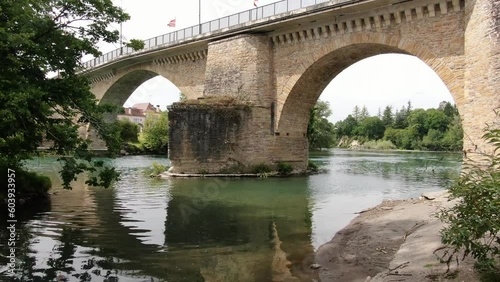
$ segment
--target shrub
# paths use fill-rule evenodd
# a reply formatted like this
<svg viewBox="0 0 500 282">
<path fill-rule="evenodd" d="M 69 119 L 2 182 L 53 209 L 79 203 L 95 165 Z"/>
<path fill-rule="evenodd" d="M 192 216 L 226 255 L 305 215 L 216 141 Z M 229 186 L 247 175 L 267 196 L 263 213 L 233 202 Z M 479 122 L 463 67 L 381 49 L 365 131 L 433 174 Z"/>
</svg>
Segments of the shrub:
<svg viewBox="0 0 500 282">
<path fill-rule="evenodd" d="M 152 171 L 151 175 L 153 176 L 157 176 L 166 171 L 167 171 L 168 167 L 163 165 L 156 162 L 153 162 L 152 167 Z"/>
<path fill-rule="evenodd" d="M 255 174 L 259 174 L 270 173 L 272 170 L 270 166 L 266 164 L 259 164 L 252 167 L 251 172 Z"/>
<path fill-rule="evenodd" d="M 17 187 L 23 189 L 24 191 L 41 195 L 45 194 L 51 187 L 52 185 L 50 178 L 46 176 L 38 174 L 34 172 L 24 171 L 19 171 L 17 178 Z"/>
<path fill-rule="evenodd" d="M 483 154 L 484 159 L 475 161 L 467 159 L 464 165 L 463 171 L 458 180 L 449 188 L 450 194 L 450 199 L 457 199 L 458 203 L 450 209 L 440 211 L 439 216 L 448 226 L 441 231 L 442 242 L 450 247 L 452 251 L 448 258 L 448 263 L 452 261 L 454 257 L 460 250 L 464 250 L 464 256 L 470 256 L 475 259 L 477 268 L 490 271 L 495 270 L 495 263 L 500 257 L 500 219 L 499 215 L 500 205 L 500 129 L 487 130 L 483 138 L 496 149 L 490 155 Z"/>
<path fill-rule="evenodd" d="M 46 176 L 35 173 L 36 172 L 26 171 L 23 167 L 15 169 L 15 185 L 17 196 L 21 199 L 28 199 L 32 198 L 35 200 L 42 199 L 47 197 L 47 191 L 51 188 L 52 184 L 50 178 Z M 7 198 L 7 189 L 8 185 L 7 178 L 4 178 L 2 182 L 4 189 L 0 190 L 0 197 L 2 200 Z M 0 166 L 4 172 L 8 169 Z"/>
<path fill-rule="evenodd" d="M 391 141 L 387 140 L 376 140 L 378 141 L 370 140 L 372 141 L 368 141 L 363 144 L 362 147 L 366 149 L 383 150 L 389 150 L 396 149 L 396 147 Z"/>
<path fill-rule="evenodd" d="M 277 165 L 277 169 L 279 174 L 282 175 L 287 175 L 291 174 L 293 170 L 293 166 L 291 164 L 284 162 L 279 162 Z"/>
<path fill-rule="evenodd" d="M 318 172 L 319 170 L 319 168 L 317 164 L 311 161 L 309 161 L 308 164 L 307 170 L 314 172 Z"/>
<path fill-rule="evenodd" d="M 125 120 L 119 120 L 115 121 L 115 124 L 119 133 L 122 142 L 138 142 L 139 126 L 136 124 L 127 119 L 123 119 Z"/>
</svg>

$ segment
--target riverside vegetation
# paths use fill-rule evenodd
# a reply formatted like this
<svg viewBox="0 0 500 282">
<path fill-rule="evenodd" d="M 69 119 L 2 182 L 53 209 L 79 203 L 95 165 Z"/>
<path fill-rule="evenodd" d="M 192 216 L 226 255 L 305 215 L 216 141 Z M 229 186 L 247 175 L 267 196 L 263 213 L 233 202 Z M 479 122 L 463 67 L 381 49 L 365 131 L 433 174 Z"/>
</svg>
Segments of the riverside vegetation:
<svg viewBox="0 0 500 282">
<path fill-rule="evenodd" d="M 463 132 L 459 115 L 456 106 L 448 102 L 440 102 L 438 109 L 413 109 L 410 101 L 399 110 L 393 111 L 392 106 L 387 106 L 375 116 L 370 116 L 365 106 L 361 108 L 357 105 L 351 114 L 343 120 L 333 124 L 327 120 L 331 113 L 328 102 L 319 101 L 311 111 L 308 129 L 308 136 L 310 148 L 315 150 L 338 146 L 347 148 L 357 144 L 359 148 L 372 149 L 393 149 L 416 150 L 447 151 L 462 151 Z"/>
<path fill-rule="evenodd" d="M 462 173 L 457 181 L 449 188 L 450 198 L 458 200 L 458 204 L 447 210 L 442 210 L 439 214 L 440 219 L 448 225 L 442 232 L 442 242 L 448 246 L 449 250 L 442 259 L 449 264 L 454 261 L 458 262 L 466 256 L 472 256 L 476 261 L 476 268 L 481 272 L 483 281 L 500 281 L 500 219 L 499 215 L 500 205 L 500 124 L 496 123 L 486 130 L 483 139 L 492 146 L 493 150 L 489 152 L 480 152 L 481 159 L 465 159 Z"/>
<path fill-rule="evenodd" d="M 163 112 L 159 115 L 148 115 L 145 120 L 144 128 L 142 133 L 139 132 L 139 126 L 136 124 L 128 120 L 118 120 L 114 122 L 114 126 L 121 144 L 121 151 L 130 154 L 151 154 L 166 155 L 168 150 L 168 112 Z"/>
</svg>

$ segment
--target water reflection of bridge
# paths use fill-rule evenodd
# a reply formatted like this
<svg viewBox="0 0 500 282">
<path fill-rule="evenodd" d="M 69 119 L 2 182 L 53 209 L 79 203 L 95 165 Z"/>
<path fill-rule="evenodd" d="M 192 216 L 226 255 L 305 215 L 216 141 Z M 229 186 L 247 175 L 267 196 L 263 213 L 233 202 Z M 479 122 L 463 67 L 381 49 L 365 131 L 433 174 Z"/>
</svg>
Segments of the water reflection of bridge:
<svg viewBox="0 0 500 282">
<path fill-rule="evenodd" d="M 309 210 L 308 186 L 305 178 L 297 178 L 292 181 L 280 179 L 271 181 L 247 180 L 211 180 L 195 179 L 171 180 L 155 188 L 165 195 L 161 198 L 156 194 L 149 194 L 142 188 L 136 189 L 136 196 L 143 195 L 142 199 L 134 198 L 129 188 L 118 187 L 114 189 L 86 189 L 80 181 L 71 193 L 76 192 L 92 204 L 84 218 L 61 218 L 60 221 L 68 221 L 86 231 L 79 233 L 78 243 L 95 249 L 95 255 L 105 258 L 118 258 L 113 267 L 125 276 L 153 277 L 173 281 L 309 281 L 316 275 L 309 269 L 314 251 L 311 242 L 311 214 Z M 149 208 L 155 208 L 155 216 L 140 211 L 151 199 L 157 199 Z M 287 181 L 288 186 L 270 187 L 280 181 Z M 154 205 L 162 202 L 162 209 Z M 158 242 L 157 238 L 164 238 L 164 242 Z M 56 203 L 59 195 L 54 195 Z M 149 181 L 144 178 L 140 181 Z"/>
</svg>

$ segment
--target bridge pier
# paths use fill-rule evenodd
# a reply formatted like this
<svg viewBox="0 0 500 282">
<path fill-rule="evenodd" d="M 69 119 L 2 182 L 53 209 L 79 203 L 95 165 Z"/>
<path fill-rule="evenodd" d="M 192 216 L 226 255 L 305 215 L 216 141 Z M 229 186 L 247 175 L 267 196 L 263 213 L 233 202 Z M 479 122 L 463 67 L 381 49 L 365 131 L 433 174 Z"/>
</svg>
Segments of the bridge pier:
<svg viewBox="0 0 500 282">
<path fill-rule="evenodd" d="M 465 80 L 464 87 L 464 99 L 461 110 L 464 133 L 464 149 L 467 153 L 467 157 L 481 159 L 481 153 L 491 154 L 494 148 L 491 144 L 487 144 L 480 138 L 484 133 L 483 129 L 489 126 L 497 129 L 500 125 L 500 117 L 495 113 L 500 111 L 500 73 L 500 11 L 498 2 L 485 0 L 465 1 L 465 16 L 466 20 L 464 49 L 466 65 L 464 76 Z"/>
<path fill-rule="evenodd" d="M 251 172 L 256 165 L 263 164 L 272 166 L 281 161 L 291 163 L 298 171 L 307 167 L 307 140 L 305 136 L 298 138 L 288 138 L 275 135 L 274 129 L 275 105 L 272 64 L 272 44 L 266 35 L 241 35 L 214 42 L 209 44 L 203 97 L 197 100 L 189 100 L 174 104 L 169 110 L 169 157 L 172 163 L 172 172 L 181 173 L 236 173 Z"/>
</svg>

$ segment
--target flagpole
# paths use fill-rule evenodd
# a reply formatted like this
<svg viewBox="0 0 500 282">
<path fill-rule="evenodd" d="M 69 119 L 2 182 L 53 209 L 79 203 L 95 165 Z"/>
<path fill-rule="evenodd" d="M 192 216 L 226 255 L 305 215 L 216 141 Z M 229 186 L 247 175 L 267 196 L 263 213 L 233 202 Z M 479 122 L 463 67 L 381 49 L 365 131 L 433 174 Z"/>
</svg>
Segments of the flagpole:
<svg viewBox="0 0 500 282">
<path fill-rule="evenodd" d="M 197 1 L 199 2 L 199 33 L 200 35 L 202 31 L 201 28 L 201 0 Z"/>
</svg>

